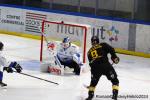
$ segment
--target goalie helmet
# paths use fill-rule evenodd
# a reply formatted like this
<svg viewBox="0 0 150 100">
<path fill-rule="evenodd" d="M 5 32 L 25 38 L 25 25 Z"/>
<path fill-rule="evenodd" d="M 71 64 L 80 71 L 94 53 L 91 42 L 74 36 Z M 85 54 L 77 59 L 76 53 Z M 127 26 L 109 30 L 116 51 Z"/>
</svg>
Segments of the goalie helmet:
<svg viewBox="0 0 150 100">
<path fill-rule="evenodd" d="M 99 40 L 98 36 L 92 36 L 91 41 L 91 43 L 92 45 L 99 44 Z"/>
<path fill-rule="evenodd" d="M 62 44 L 63 48 L 67 48 L 71 45 L 70 38 L 69 37 L 65 37 L 62 42 Z"/>
<path fill-rule="evenodd" d="M 3 49 L 4 44 L 1 42 L 0 43 L 0 51 L 4 50 Z"/>
</svg>

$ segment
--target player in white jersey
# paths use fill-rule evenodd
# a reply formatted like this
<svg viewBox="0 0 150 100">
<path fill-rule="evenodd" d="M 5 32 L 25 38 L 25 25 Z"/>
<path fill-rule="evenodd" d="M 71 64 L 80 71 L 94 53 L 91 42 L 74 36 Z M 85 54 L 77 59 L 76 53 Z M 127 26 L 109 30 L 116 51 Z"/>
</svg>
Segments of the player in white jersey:
<svg viewBox="0 0 150 100">
<path fill-rule="evenodd" d="M 7 71 L 8 73 L 12 73 L 13 71 L 13 67 L 19 74 L 22 70 L 22 68 L 17 62 L 13 61 L 15 62 L 10 62 L 6 60 L 6 58 L 2 56 L 2 52 L 4 47 L 4 45 L 1 41 L 0 44 L 0 86 L 3 86 L 1 87 L 6 86 L 8 85 L 2 82 L 3 80 L 3 71 Z"/>
<path fill-rule="evenodd" d="M 83 64 L 81 58 L 81 54 L 80 56 L 79 49 L 75 46 L 71 45 L 70 39 L 71 38 L 67 37 L 66 38 L 65 37 L 60 45 L 59 51 L 58 49 L 57 51 L 57 57 L 62 65 L 66 66 L 70 68 L 73 68 L 74 69 L 74 73 L 77 75 L 80 75 L 80 71 L 81 67 Z"/>
</svg>

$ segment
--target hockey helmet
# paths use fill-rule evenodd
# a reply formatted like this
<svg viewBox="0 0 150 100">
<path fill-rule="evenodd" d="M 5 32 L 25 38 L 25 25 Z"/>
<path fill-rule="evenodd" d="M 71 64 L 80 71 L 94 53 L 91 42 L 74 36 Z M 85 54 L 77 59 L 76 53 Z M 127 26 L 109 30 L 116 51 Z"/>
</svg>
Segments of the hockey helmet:
<svg viewBox="0 0 150 100">
<path fill-rule="evenodd" d="M 70 45 L 71 44 L 70 39 L 69 37 L 65 37 L 62 42 L 63 49 L 64 48 L 68 48 Z"/>
<path fill-rule="evenodd" d="M 91 40 L 91 44 L 94 45 L 99 43 L 99 39 L 98 36 L 92 36 Z"/>
<path fill-rule="evenodd" d="M 1 42 L 0 43 L 0 51 L 4 50 L 3 49 L 4 44 Z"/>
</svg>

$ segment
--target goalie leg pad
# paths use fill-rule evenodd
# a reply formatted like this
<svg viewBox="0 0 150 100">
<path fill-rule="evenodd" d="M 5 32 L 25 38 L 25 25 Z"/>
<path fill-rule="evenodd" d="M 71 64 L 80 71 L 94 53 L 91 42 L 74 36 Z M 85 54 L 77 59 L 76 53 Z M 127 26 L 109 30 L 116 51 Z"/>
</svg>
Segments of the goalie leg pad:
<svg viewBox="0 0 150 100">
<path fill-rule="evenodd" d="M 60 68 L 52 67 L 48 67 L 48 71 L 51 73 L 58 74 L 58 75 L 62 74 L 61 69 Z"/>
</svg>

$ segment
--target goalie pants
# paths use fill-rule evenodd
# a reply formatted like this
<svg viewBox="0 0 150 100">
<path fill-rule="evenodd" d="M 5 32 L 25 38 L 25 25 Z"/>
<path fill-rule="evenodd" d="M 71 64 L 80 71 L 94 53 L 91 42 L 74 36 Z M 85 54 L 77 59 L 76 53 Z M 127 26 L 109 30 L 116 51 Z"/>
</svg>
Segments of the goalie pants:
<svg viewBox="0 0 150 100">
<path fill-rule="evenodd" d="M 68 63 L 69 62 L 64 62 L 60 61 L 61 64 L 65 66 L 68 66 L 69 68 L 73 68 L 75 73 L 76 74 L 80 74 L 80 67 L 75 61 L 71 61 Z"/>
<path fill-rule="evenodd" d="M 111 64 L 109 62 L 107 63 L 97 63 L 90 65 L 91 67 L 91 80 L 90 87 L 96 87 L 97 84 L 101 76 L 104 75 L 108 78 L 107 79 L 111 81 L 112 83 L 112 85 L 117 85 L 118 87 L 119 83 L 119 80 L 118 80 L 116 72 Z"/>
</svg>

